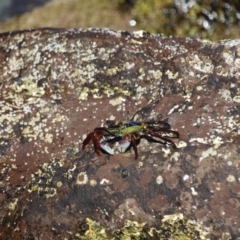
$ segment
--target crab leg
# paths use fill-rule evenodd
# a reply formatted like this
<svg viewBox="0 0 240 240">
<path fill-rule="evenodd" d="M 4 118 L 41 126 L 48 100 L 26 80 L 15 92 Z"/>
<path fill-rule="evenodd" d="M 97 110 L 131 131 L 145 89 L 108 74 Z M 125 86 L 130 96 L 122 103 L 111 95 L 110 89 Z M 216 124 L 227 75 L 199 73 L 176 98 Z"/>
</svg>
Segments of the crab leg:
<svg viewBox="0 0 240 240">
<path fill-rule="evenodd" d="M 171 140 L 165 137 L 163 137 L 157 133 L 156 133 L 152 131 L 148 131 L 148 133 L 152 136 L 159 138 L 165 141 L 166 142 L 170 143 L 171 144 L 173 148 L 177 149 L 176 144 Z M 175 131 L 170 131 L 172 132 L 176 133 L 175 132 Z M 179 138 L 179 134 L 175 134 L 178 135 Z M 169 131 L 171 130 L 167 130 Z"/>
<path fill-rule="evenodd" d="M 149 126 L 150 127 L 152 127 L 158 129 L 161 127 L 156 127 L 153 125 L 156 125 L 161 124 L 165 126 L 165 127 L 161 129 L 170 129 L 171 128 L 170 124 L 164 121 L 157 121 L 155 122 L 142 122 L 145 124 Z"/>
<path fill-rule="evenodd" d="M 83 140 L 82 146 L 82 150 L 85 150 L 87 144 L 88 146 L 89 142 L 93 139 L 94 132 L 90 132 L 92 133 L 89 133 L 84 141 Z"/>
<path fill-rule="evenodd" d="M 110 154 L 114 154 L 113 150 L 108 146 L 105 142 L 101 143 L 100 142 L 103 136 L 110 136 L 110 135 L 114 136 L 114 134 L 113 134 L 107 130 L 107 129 L 103 127 L 104 128 L 95 128 L 93 132 L 89 133 L 86 138 L 83 142 L 82 147 L 83 151 L 85 149 L 87 144 L 92 140 L 96 154 L 100 156 L 101 154 L 101 148 L 106 151 Z"/>
<path fill-rule="evenodd" d="M 122 139 L 119 143 L 119 147 L 118 148 L 119 152 L 125 152 L 128 147 L 129 147 L 131 143 L 132 144 L 135 154 L 135 159 L 139 158 L 138 157 L 137 144 L 135 139 L 135 135 L 133 134 L 128 134 L 124 135 Z"/>
<path fill-rule="evenodd" d="M 100 155 L 100 146 L 99 142 L 101 139 L 103 135 L 103 132 L 101 130 L 97 129 L 96 131 L 96 128 L 93 132 L 89 133 L 84 141 L 83 140 L 82 146 L 82 150 L 85 150 L 86 146 L 86 144 L 87 146 L 92 139 L 94 147 L 96 153 L 99 155 Z"/>
<path fill-rule="evenodd" d="M 171 133 L 175 135 L 177 136 L 168 136 L 168 138 L 179 138 L 179 133 L 176 131 L 171 130 L 163 128 L 159 128 L 155 130 L 158 132 L 159 132 L 163 131 L 161 132 Z M 155 131 L 153 132 L 152 130 L 153 134 Z"/>
<path fill-rule="evenodd" d="M 94 147 L 96 154 L 100 156 L 101 155 L 100 150 L 100 141 L 102 137 L 102 135 L 99 135 L 99 134 L 95 132 L 93 135 L 93 138 L 92 139 Z"/>
<path fill-rule="evenodd" d="M 98 155 L 100 155 L 100 145 L 99 141 L 100 141 L 103 135 L 99 133 L 95 132 L 92 132 L 88 134 L 86 138 L 83 142 L 82 145 L 82 150 L 85 150 L 87 143 L 88 145 L 91 140 L 93 141 L 93 143 L 95 151 L 97 154 Z"/>
<path fill-rule="evenodd" d="M 135 154 L 135 159 L 139 158 L 138 157 L 137 144 L 135 138 L 135 137 L 132 133 L 131 135 L 131 141 Z"/>
</svg>

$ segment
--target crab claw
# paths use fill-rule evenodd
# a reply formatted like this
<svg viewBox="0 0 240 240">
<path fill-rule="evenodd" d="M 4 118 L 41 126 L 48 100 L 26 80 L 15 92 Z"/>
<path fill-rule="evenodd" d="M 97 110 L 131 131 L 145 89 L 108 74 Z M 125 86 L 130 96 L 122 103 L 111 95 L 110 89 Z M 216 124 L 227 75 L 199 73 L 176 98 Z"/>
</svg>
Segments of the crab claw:
<svg viewBox="0 0 240 240">
<path fill-rule="evenodd" d="M 100 144 L 100 148 L 102 149 L 111 155 L 114 155 L 114 150 L 112 148 L 111 149 L 109 145 L 106 141 L 102 141 Z"/>
<path fill-rule="evenodd" d="M 118 149 L 120 153 L 121 152 L 122 153 L 126 151 L 126 149 L 130 146 L 131 142 L 128 140 L 121 140 L 119 143 Z"/>
</svg>

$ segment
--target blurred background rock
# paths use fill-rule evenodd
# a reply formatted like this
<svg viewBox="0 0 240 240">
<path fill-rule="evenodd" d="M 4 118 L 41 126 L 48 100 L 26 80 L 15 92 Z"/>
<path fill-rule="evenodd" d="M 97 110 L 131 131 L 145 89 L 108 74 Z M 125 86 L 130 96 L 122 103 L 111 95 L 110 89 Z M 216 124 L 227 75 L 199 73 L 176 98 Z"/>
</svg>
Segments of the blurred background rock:
<svg viewBox="0 0 240 240">
<path fill-rule="evenodd" d="M 184 37 L 188 36 L 212 40 L 216 40 L 229 38 L 231 39 L 240 38 L 240 1 L 238 0 L 156 0 L 66 0 L 0 0 L 0 32 L 31 28 L 46 27 L 86 28 L 91 27 L 95 28 L 104 27 L 130 31 L 142 29 L 154 33 L 162 33 L 166 35 L 175 35 Z"/>
</svg>

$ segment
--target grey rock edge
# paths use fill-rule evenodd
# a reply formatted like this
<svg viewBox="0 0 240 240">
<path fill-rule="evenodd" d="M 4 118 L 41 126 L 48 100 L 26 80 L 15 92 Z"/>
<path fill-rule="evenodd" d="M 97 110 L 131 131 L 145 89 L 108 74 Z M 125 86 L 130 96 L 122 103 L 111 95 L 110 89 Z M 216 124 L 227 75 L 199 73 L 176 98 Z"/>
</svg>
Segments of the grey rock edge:
<svg viewBox="0 0 240 240">
<path fill-rule="evenodd" d="M 151 35 L 142 31 L 130 33 L 103 29 L 34 29 L 0 34 L 0 171 L 0 218 L 1 224 L 0 239 L 48 239 L 70 239 L 81 238 L 81 230 L 84 222 L 90 219 L 104 228 L 108 237 L 112 230 L 121 229 L 128 220 L 140 224 L 144 223 L 150 234 L 145 237 L 151 239 L 150 229 L 154 228 L 159 230 L 162 220 L 168 216 L 183 216 L 202 227 L 206 239 L 240 239 L 240 144 L 240 40 L 226 40 L 218 42 L 210 42 L 194 39 Z M 142 140 L 138 146 L 139 158 L 135 161 L 133 150 L 111 156 L 104 154 L 100 157 L 95 154 L 91 142 L 85 151 L 81 150 L 82 141 L 90 131 L 103 125 L 106 119 L 125 121 L 135 114 L 141 120 L 166 120 L 180 135 L 180 140 L 174 140 L 179 149 L 175 150 L 169 146 Z M 89 223 L 83 235 L 90 231 Z"/>
</svg>

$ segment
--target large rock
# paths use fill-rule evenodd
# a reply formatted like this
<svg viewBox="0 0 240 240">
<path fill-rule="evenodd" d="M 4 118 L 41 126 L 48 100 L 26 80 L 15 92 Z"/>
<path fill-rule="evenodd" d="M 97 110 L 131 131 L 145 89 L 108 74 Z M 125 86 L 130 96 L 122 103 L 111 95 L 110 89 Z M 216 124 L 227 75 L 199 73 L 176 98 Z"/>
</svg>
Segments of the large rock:
<svg viewBox="0 0 240 240">
<path fill-rule="evenodd" d="M 47 29 L 37 29 L 0 34 L 0 105 L 0 130 L 1 176 L 0 189 L 1 239 L 104 239 L 110 236 L 122 239 L 133 237 L 137 239 L 167 239 L 180 237 L 192 239 L 240 239 L 240 185 L 239 160 L 240 76 L 240 40 L 227 40 L 215 43 L 185 38 L 167 37 L 140 32 L 129 33 L 109 30 Z M 81 150 L 82 141 L 90 131 L 103 125 L 107 118 L 125 122 L 135 114 L 137 121 L 154 120 L 166 120 L 180 135 L 180 139 L 173 140 L 179 148 L 175 149 L 168 145 L 157 143 L 143 138 L 138 146 L 139 158 L 135 160 L 133 150 L 111 156 L 104 154 L 100 157 L 95 154 L 92 143 L 88 144 L 86 152 Z"/>
</svg>

